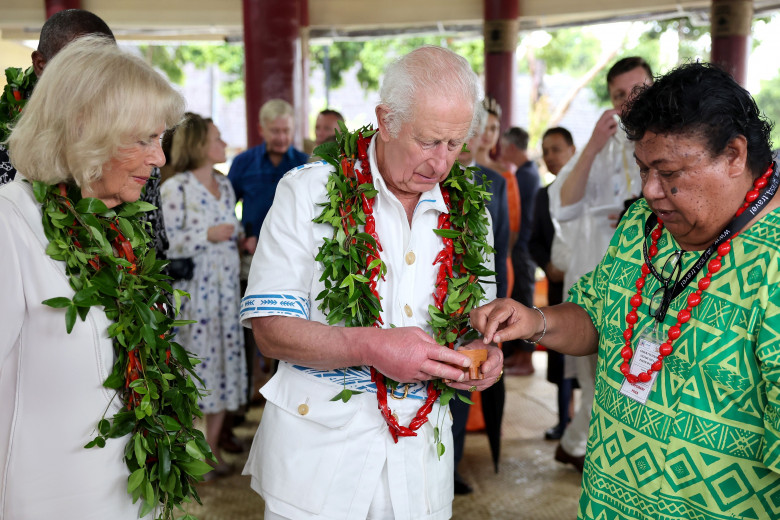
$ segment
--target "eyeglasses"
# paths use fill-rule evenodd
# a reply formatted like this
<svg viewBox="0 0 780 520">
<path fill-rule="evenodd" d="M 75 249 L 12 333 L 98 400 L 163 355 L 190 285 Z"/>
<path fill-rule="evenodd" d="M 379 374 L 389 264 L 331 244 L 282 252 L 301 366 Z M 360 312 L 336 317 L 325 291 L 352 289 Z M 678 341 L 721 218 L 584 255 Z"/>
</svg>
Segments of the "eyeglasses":
<svg viewBox="0 0 780 520">
<path fill-rule="evenodd" d="M 685 251 L 679 250 L 671 254 L 666 260 L 660 273 L 660 280 L 662 284 L 651 296 L 649 306 L 649 315 L 657 320 L 659 323 L 663 321 L 674 296 L 674 290 L 680 279 L 682 268 L 682 257 Z"/>
</svg>

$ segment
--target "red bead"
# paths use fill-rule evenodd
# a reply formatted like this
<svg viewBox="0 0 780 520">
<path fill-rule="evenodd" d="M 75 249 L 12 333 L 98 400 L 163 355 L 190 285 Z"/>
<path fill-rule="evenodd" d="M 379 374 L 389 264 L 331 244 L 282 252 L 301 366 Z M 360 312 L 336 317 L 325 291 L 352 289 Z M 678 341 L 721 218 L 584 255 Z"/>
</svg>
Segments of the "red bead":
<svg viewBox="0 0 780 520">
<path fill-rule="evenodd" d="M 656 241 L 659 240 L 662 234 L 662 230 L 660 228 L 656 228 L 652 231 L 651 236 L 651 238 Z"/>
<path fill-rule="evenodd" d="M 635 285 L 637 289 L 642 289 L 645 283 L 645 280 L 642 278 L 640 278 L 636 280 Z"/>
<path fill-rule="evenodd" d="M 659 354 L 665 357 L 671 354 L 673 350 L 672 347 L 671 343 L 667 341 L 659 347 Z"/>
<path fill-rule="evenodd" d="M 641 306 L 642 304 L 642 297 L 639 295 L 634 295 L 630 300 L 630 305 L 635 309 Z"/>
<path fill-rule="evenodd" d="M 701 297 L 697 294 L 693 294 L 689 295 L 688 300 L 687 299 L 688 303 L 691 307 L 696 307 L 701 301 Z"/>
<path fill-rule="evenodd" d="M 760 194 L 758 190 L 754 189 L 750 191 L 746 195 L 745 199 L 746 201 L 751 203 L 757 199 L 759 195 Z"/>
<path fill-rule="evenodd" d="M 662 219 L 658 218 L 658 228 L 661 229 L 662 229 L 664 224 L 663 223 Z"/>
<path fill-rule="evenodd" d="M 647 372 L 641 372 L 638 376 L 639 381 L 644 382 L 649 382 L 651 378 L 651 375 Z"/>
<path fill-rule="evenodd" d="M 620 369 L 621 373 L 625 374 L 623 375 L 628 375 L 630 372 L 630 367 L 629 363 L 625 362 L 621 364 Z"/>
<path fill-rule="evenodd" d="M 627 314 L 626 318 L 626 322 L 632 325 L 636 323 L 638 320 L 638 316 L 636 312 L 632 311 Z"/>
<path fill-rule="evenodd" d="M 759 177 L 754 183 L 754 187 L 759 190 L 763 188 L 767 185 L 768 181 L 765 177 Z"/>
<path fill-rule="evenodd" d="M 651 370 L 658 372 L 662 369 L 663 361 L 661 360 L 657 360 L 659 361 L 654 362 L 651 367 Z"/>
<path fill-rule="evenodd" d="M 657 247 L 655 245 L 651 245 L 651 246 L 649 249 L 649 255 L 650 257 L 654 257 L 657 255 L 658 251 Z"/>
<path fill-rule="evenodd" d="M 642 271 L 643 276 L 644 276 L 648 275 L 651 271 L 649 266 L 648 266 L 647 263 L 643 264 L 641 269 Z"/>
<path fill-rule="evenodd" d="M 624 331 L 623 335 L 624 339 L 628 341 L 630 341 L 633 335 L 633 330 L 632 328 L 628 328 Z"/>
<path fill-rule="evenodd" d="M 672 326 L 668 332 L 668 338 L 671 340 L 675 340 L 680 337 L 681 332 L 679 326 L 675 325 L 676 326 Z"/>
<path fill-rule="evenodd" d="M 626 376 L 627 381 L 631 384 L 635 384 L 638 382 L 638 378 L 636 375 L 628 373 Z"/>
<path fill-rule="evenodd" d="M 717 273 L 720 269 L 722 265 L 719 256 L 715 258 L 711 259 L 709 263 L 708 264 L 708 269 L 710 273 Z"/>
<path fill-rule="evenodd" d="M 686 310 L 681 310 L 678 314 L 677 318 L 679 323 L 681 324 L 685 323 L 689 321 L 691 316 L 690 312 Z"/>
<path fill-rule="evenodd" d="M 629 346 L 625 346 L 621 351 L 621 357 L 626 360 L 630 360 L 633 355 L 633 351 L 631 347 Z"/>
<path fill-rule="evenodd" d="M 740 216 L 745 210 L 747 208 L 742 207 L 738 209 L 736 213 L 736 216 Z"/>
<path fill-rule="evenodd" d="M 730 251 L 731 249 L 730 242 L 728 241 L 723 243 L 718 246 L 718 255 L 722 257 L 727 255 Z"/>
</svg>

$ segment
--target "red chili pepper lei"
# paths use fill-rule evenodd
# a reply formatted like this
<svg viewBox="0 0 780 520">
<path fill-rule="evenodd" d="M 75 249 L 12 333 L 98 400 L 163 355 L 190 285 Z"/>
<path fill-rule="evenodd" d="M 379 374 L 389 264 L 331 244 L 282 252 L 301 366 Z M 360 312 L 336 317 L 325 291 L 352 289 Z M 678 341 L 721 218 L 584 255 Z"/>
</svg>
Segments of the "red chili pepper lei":
<svg viewBox="0 0 780 520">
<path fill-rule="evenodd" d="M 436 389 L 433 383 L 429 382 L 427 388 L 427 398 L 407 427 L 400 425 L 388 405 L 385 376 L 372 367 L 371 372 L 371 379 L 377 387 L 378 408 L 384 418 L 394 442 L 398 442 L 398 437 L 416 436 L 416 430 L 426 423 L 435 402 L 441 394 L 441 390 Z M 381 268 L 377 266 L 369 270 L 368 265 L 379 257 L 382 247 L 376 229 L 376 223 L 373 214 L 373 200 L 361 193 L 360 201 L 365 217 L 364 231 L 376 241 L 376 249 L 370 248 L 365 257 L 366 272 L 372 294 L 378 299 L 377 281 Z M 441 311 L 447 292 L 447 275 L 452 276 L 453 252 L 452 240 L 443 238 L 444 247 L 437 257 L 435 263 L 441 263 L 437 278 L 434 296 L 435 306 Z M 340 163 L 345 176 L 349 178 L 355 177 L 351 172 L 355 172 L 359 184 L 372 183 L 373 179 L 367 155 L 370 139 L 360 135 L 357 142 L 358 157 L 361 161 L 361 167 L 354 168 L 354 162 L 343 156 Z M 448 213 L 442 213 L 439 217 L 439 229 L 451 229 Z M 450 197 L 448 192 L 442 188 L 443 199 L 449 208 Z M 352 210 L 348 205 L 346 209 L 339 207 L 340 214 L 343 218 Z M 381 317 L 377 317 L 374 327 L 379 327 L 383 322 Z M 346 222 L 342 219 L 346 232 L 348 232 Z M 354 221 L 349 221 L 350 226 L 354 226 Z"/>
</svg>

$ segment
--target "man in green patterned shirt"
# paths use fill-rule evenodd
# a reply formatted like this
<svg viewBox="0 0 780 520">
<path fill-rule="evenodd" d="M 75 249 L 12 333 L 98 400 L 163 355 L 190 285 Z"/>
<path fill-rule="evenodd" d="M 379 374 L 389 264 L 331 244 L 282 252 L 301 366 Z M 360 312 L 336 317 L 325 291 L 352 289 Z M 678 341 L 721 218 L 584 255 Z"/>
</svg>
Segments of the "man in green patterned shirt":
<svg viewBox="0 0 780 520">
<path fill-rule="evenodd" d="M 568 302 L 541 310 L 500 299 L 472 312 L 471 322 L 490 342 L 514 338 L 544 340 L 545 346 L 576 356 L 598 352 L 596 388 L 578 517 L 582 519 L 780 519 L 780 220 L 777 167 L 772 161 L 769 139 L 770 125 L 761 115 L 752 97 L 727 74 L 709 65 L 695 63 L 677 68 L 637 94 L 622 121 L 629 138 L 636 143 L 635 153 L 645 199 L 634 204 L 619 225 L 603 261 L 571 289 Z"/>
</svg>

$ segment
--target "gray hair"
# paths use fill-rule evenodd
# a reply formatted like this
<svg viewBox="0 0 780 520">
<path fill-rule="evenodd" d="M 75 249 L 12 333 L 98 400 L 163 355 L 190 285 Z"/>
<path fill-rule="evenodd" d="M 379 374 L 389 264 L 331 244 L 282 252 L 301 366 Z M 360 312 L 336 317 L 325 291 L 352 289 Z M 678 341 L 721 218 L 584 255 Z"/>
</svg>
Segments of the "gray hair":
<svg viewBox="0 0 780 520">
<path fill-rule="evenodd" d="M 287 116 L 291 117 L 294 122 L 294 109 L 292 105 L 283 99 L 275 98 L 264 103 L 259 112 L 259 121 L 262 126 L 268 126 L 276 119 L 280 117 Z"/>
<path fill-rule="evenodd" d="M 487 125 L 489 112 L 487 111 L 482 103 L 478 103 L 475 107 L 475 114 L 474 116 L 475 120 L 472 124 L 473 132 L 472 136 L 477 135 L 484 133 L 485 129 Z"/>
<path fill-rule="evenodd" d="M 121 148 L 129 146 L 156 133 L 161 125 L 172 127 L 182 118 L 185 104 L 184 98 L 157 72 L 141 58 L 120 50 L 111 39 L 94 36 L 84 36 L 67 45 L 47 66 L 8 141 L 9 154 L 13 165 L 28 179 L 42 181 L 50 184 L 73 181 L 80 186 L 88 186 L 102 176 L 104 165 L 122 152 Z"/>
<path fill-rule="evenodd" d="M 477 131 L 479 116 L 477 108 L 482 95 L 482 88 L 479 80 L 466 59 L 447 49 L 436 46 L 423 46 L 399 58 L 388 66 L 380 90 L 380 106 L 384 106 L 387 112 L 383 121 L 392 137 L 397 137 L 402 125 L 411 121 L 417 98 L 421 93 L 430 92 L 441 93 L 471 104 L 474 114 L 469 131 L 468 138 L 472 137 Z"/>
</svg>

